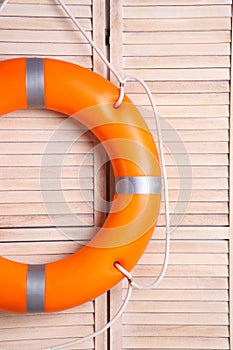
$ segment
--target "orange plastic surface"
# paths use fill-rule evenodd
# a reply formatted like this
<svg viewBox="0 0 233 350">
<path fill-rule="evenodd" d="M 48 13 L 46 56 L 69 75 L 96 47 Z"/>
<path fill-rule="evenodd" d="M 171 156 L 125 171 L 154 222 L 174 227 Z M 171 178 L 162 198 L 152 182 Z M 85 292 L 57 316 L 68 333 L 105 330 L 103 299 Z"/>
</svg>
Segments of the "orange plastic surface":
<svg viewBox="0 0 233 350">
<path fill-rule="evenodd" d="M 113 108 L 113 104 L 117 99 L 119 93 L 118 88 L 102 77 L 82 67 L 65 62 L 48 59 L 44 59 L 45 97 L 46 108 L 70 115 L 86 125 L 97 137 L 103 144 L 110 158 L 115 176 L 160 176 L 160 171 L 157 152 L 153 139 L 141 115 L 129 99 L 125 97 L 124 104 L 118 109 Z M 126 269 L 131 270 L 143 253 L 152 235 L 158 215 L 160 206 L 160 195 L 153 194 L 137 195 L 115 195 L 110 212 L 103 226 L 92 240 L 79 251 L 67 258 L 46 265 L 45 302 L 45 312 L 52 312 L 75 306 L 94 298 L 111 288 L 124 277 L 114 266 L 114 262 L 120 262 Z M 26 59 L 15 59 L 7 61 L 0 62 L 0 116 L 13 110 L 27 108 L 26 86 L 25 82 L 26 74 Z M 0 309 L 16 312 L 26 312 L 26 291 L 27 265 L 13 262 L 0 257 Z"/>
</svg>

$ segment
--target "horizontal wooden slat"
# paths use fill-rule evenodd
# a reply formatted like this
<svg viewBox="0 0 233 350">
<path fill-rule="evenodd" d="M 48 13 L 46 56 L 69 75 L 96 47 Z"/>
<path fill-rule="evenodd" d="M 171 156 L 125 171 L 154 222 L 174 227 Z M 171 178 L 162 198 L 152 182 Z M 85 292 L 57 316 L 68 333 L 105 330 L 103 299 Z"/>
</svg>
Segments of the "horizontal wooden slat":
<svg viewBox="0 0 233 350">
<path fill-rule="evenodd" d="M 185 56 L 190 55 L 194 56 L 205 55 L 230 55 L 230 45 L 223 43 L 216 44 L 173 44 L 165 45 L 167 44 L 159 45 L 123 45 L 123 52 L 124 56 L 181 56 Z M 204 81 L 208 79 L 203 78 Z M 143 51 L 142 49 L 143 46 Z"/>
<path fill-rule="evenodd" d="M 169 348 L 171 344 L 175 348 L 184 349 L 188 349 L 191 343 L 192 345 L 192 349 L 209 349 L 213 350 L 230 349 L 229 340 L 226 338 L 220 338 L 198 337 L 146 337 L 145 339 L 138 337 L 125 337 L 123 343 L 124 349 L 143 349 L 159 349 L 164 349 Z"/>
<path fill-rule="evenodd" d="M 18 341 L 17 348 L 17 349 L 22 350 L 26 348 L 30 348 L 30 350 L 36 350 L 40 347 L 47 348 L 51 347 L 51 343 L 54 347 L 56 345 L 60 345 L 61 343 L 61 339 L 56 338 L 54 339 L 39 340 L 35 339 L 29 340 L 24 340 Z M 77 349 L 83 350 L 83 348 L 88 350 L 90 349 L 94 350 L 94 347 L 93 340 L 88 340 L 83 343 L 76 346 L 73 350 L 79 350 Z M 15 348 L 15 341 L 12 342 L 8 341 L 10 342 L 5 341 L 7 342 L 2 342 L 1 346 L 10 350 L 14 350 Z M 67 341 L 73 341 L 77 338 L 67 338 Z M 63 342 L 64 344 L 64 339 Z"/>
<path fill-rule="evenodd" d="M 147 32 L 162 31 L 198 31 L 202 30 L 209 31 L 230 30 L 231 26 L 231 20 L 227 18 L 220 18 L 216 17 L 215 19 L 211 18 L 205 18 L 201 19 L 197 18 L 179 19 L 150 19 L 150 21 L 145 21 L 145 19 L 128 19 L 124 21 L 124 25 L 123 27 L 124 31 L 129 32 L 142 32 L 149 31 Z"/>
<path fill-rule="evenodd" d="M 11 4 L 35 4 L 34 0 L 11 0 Z M 92 5 L 92 0 L 79 0 L 78 3 L 80 5 Z M 77 0 L 66 0 L 66 4 L 69 5 L 77 5 Z M 50 4 L 51 6 L 51 0 L 40 0 L 40 4 Z"/>
<path fill-rule="evenodd" d="M 194 18 L 209 17 L 207 18 L 216 17 L 220 18 L 223 17 L 231 17 L 231 10 L 230 6 L 219 5 L 217 6 L 210 5 L 206 6 L 202 5 L 203 6 L 194 5 L 196 6 L 181 6 L 175 5 L 177 6 L 156 6 L 155 11 L 151 11 L 150 6 L 137 6 L 131 7 L 123 6 L 123 18 L 134 18 L 138 19 L 141 18 L 145 18 L 149 19 L 156 18 L 160 19 L 163 18 L 169 18 L 173 19 L 178 18 Z"/>
<path fill-rule="evenodd" d="M 72 214 L 72 215 L 67 214 L 62 215 L 58 214 L 52 215 L 26 215 L 28 216 L 22 215 L 13 215 L 15 216 L 10 215 L 0 216 L 0 227 L 37 227 L 44 226 L 48 227 L 58 225 L 58 221 L 60 227 L 65 226 L 75 226 L 73 227 L 82 226 L 93 226 L 93 215 L 89 214 L 83 214 L 79 213 L 78 216 Z"/>
<path fill-rule="evenodd" d="M 194 265 L 192 264 L 201 265 L 205 264 L 212 265 L 227 265 L 228 263 L 228 258 L 227 254 L 193 254 L 189 254 L 185 253 L 175 254 L 171 253 L 169 261 L 171 265 L 178 265 L 176 264 L 183 265 Z M 162 264 L 164 255 L 160 253 L 155 254 L 147 253 L 141 257 L 140 262 L 142 264 L 150 265 L 157 264 Z"/>
<path fill-rule="evenodd" d="M 67 17 L 67 15 L 64 11 L 59 5 L 55 3 L 46 4 L 42 4 L 41 3 L 39 7 L 38 4 L 34 3 L 25 4 L 21 3 L 20 4 L 16 3 L 13 4 L 9 3 L 1 14 L 3 18 L 8 16 L 19 17 L 24 17 L 26 12 L 28 18 L 33 17 L 33 18 L 38 17 Z M 74 5 L 70 4 L 70 9 L 73 15 L 82 18 L 91 18 L 91 5 Z"/>
<path fill-rule="evenodd" d="M 151 32 L 147 33 L 143 32 L 136 33 L 132 32 L 128 33 L 123 33 L 123 40 L 124 44 L 144 44 L 142 45 L 149 44 L 174 44 L 174 42 L 177 44 L 181 43 L 186 44 L 194 43 L 192 44 L 201 43 L 219 43 L 230 42 L 230 31 L 218 31 L 212 32 L 208 31 L 198 32 L 199 31 L 193 32 L 173 32 Z M 145 59 L 142 66 L 146 63 Z M 66 38 L 67 34 L 63 36 Z M 155 11 L 157 13 L 157 7 Z M 10 37 L 10 31 L 9 33 L 9 39 Z M 63 37 L 61 33 L 61 38 Z M 218 58 L 221 59 L 221 56 Z"/>
<path fill-rule="evenodd" d="M 164 325 L 154 326 L 156 325 L 151 326 L 146 324 L 142 326 L 132 325 L 124 325 L 124 334 L 127 336 L 133 336 L 137 335 L 138 337 L 142 336 L 164 336 L 166 337 L 177 336 L 177 326 L 168 326 Z M 182 336 L 186 337 L 191 336 L 195 336 L 198 334 L 199 337 L 228 337 L 229 333 L 227 327 L 221 326 L 192 326 L 184 325 L 179 327 L 179 336 Z M 156 339 L 155 342 L 156 344 Z"/>
<path fill-rule="evenodd" d="M 43 18 L 43 23 L 41 22 L 41 18 L 20 17 L 20 18 L 16 17 L 12 17 L 2 17 L 0 23 L 0 30 L 10 29 L 35 30 L 42 30 L 40 29 L 49 30 L 63 30 L 76 30 L 76 28 L 69 18 Z M 84 18 L 79 20 L 79 22 L 85 30 L 91 30 L 92 26 L 91 23 L 91 19 Z M 4 53 L 0 51 L 0 55 Z"/>
<path fill-rule="evenodd" d="M 124 4 L 130 6 L 135 6 L 135 5 L 139 6 L 143 6 L 147 5 L 150 6 L 161 5 L 165 6 L 176 5 L 199 5 L 197 4 L 203 5 L 208 4 L 210 5 L 215 4 L 220 5 L 227 4 L 231 5 L 231 0 L 156 0 L 156 4 L 154 0 L 146 0 L 142 2 L 142 0 L 124 0 Z M 45 1 L 47 0 L 42 0 Z M 72 0 L 67 0 L 70 1 Z"/>
<path fill-rule="evenodd" d="M 167 289 L 165 290 L 174 289 L 179 289 L 184 290 L 191 289 L 189 290 L 202 289 L 208 289 L 206 290 L 213 289 L 220 289 L 220 290 L 224 289 L 228 290 L 228 279 L 226 278 L 208 278 L 204 277 L 200 278 L 187 277 L 183 278 L 181 277 L 177 278 L 168 277 L 164 277 L 163 281 L 156 287 L 159 289 Z M 151 284 L 154 280 L 155 279 L 146 277 L 148 278 L 142 277 L 144 278 L 137 278 L 136 276 L 135 281 L 138 283 L 142 285 L 147 285 Z M 127 282 L 123 282 L 123 284 L 126 287 Z M 192 312 L 190 309 L 190 313 Z"/>
<path fill-rule="evenodd" d="M 193 81 L 188 82 L 180 81 L 148 81 L 148 85 L 153 93 L 204 93 L 229 92 L 229 85 L 227 81 L 199 81 L 201 82 Z M 128 92 L 145 92 L 140 85 L 133 82 L 128 82 L 126 87 Z M 207 59 L 208 61 L 208 56 Z"/>
<path fill-rule="evenodd" d="M 131 301 L 127 308 L 127 312 L 130 313 L 140 312 L 143 313 L 153 313 L 154 311 L 164 313 L 170 312 L 179 313 L 203 313 L 207 312 L 208 313 L 227 313 L 229 310 L 227 302 L 216 302 L 198 301 L 194 302 L 186 301 Z"/>
<path fill-rule="evenodd" d="M 155 69 L 156 67 L 158 73 L 158 68 L 162 69 L 167 68 L 171 69 L 177 68 L 181 69 L 190 68 L 219 68 L 230 67 L 230 62 L 228 56 L 195 56 L 195 58 L 192 56 L 159 56 L 155 55 L 146 57 L 141 56 L 129 56 L 123 58 L 123 62 L 125 69 L 133 68 L 136 69 L 143 69 L 140 67 Z"/>
<path fill-rule="evenodd" d="M 222 93 L 220 94 L 154 94 L 154 96 L 157 106 L 161 106 L 162 105 L 167 106 L 171 105 L 172 106 L 178 106 L 178 105 L 182 106 L 186 105 L 190 106 L 201 105 L 227 105 L 229 102 L 229 95 L 226 93 Z M 128 94 L 129 97 L 136 103 L 144 105 L 148 104 L 149 106 L 148 97 L 144 94 Z"/>
<path fill-rule="evenodd" d="M 5 191 L 1 191 L 0 194 L 0 202 L 3 203 L 23 203 L 27 202 L 34 203 L 42 202 L 43 200 L 42 194 L 41 191 L 9 191 L 11 192 Z M 65 199 L 65 200 L 70 201 L 83 201 L 83 198 L 88 201 L 93 201 L 93 191 L 91 190 L 86 190 L 82 191 L 78 190 L 65 190 L 63 191 L 62 192 Z M 49 197 L 51 202 L 55 203 L 60 201 L 61 195 L 61 191 L 55 191 L 46 191 L 46 195 L 48 199 Z"/>
<path fill-rule="evenodd" d="M 172 237 L 171 240 L 171 252 L 176 253 L 228 253 L 229 249 L 228 244 L 228 242 L 222 241 L 207 241 L 201 240 L 203 241 L 190 240 L 186 241 L 172 240 Z M 149 252 L 160 252 L 164 251 L 165 247 L 165 242 L 163 242 L 155 240 L 151 240 L 148 246 L 146 251 Z"/>
<path fill-rule="evenodd" d="M 168 277 L 177 277 L 184 276 L 189 277 L 193 276 L 198 277 L 228 277 L 229 273 L 228 272 L 228 266 L 219 265 L 214 267 L 210 265 L 190 265 L 186 266 L 182 265 L 172 265 L 167 268 L 166 275 Z M 155 265 L 156 266 L 150 265 L 137 265 L 133 271 L 133 275 L 141 277 L 146 276 L 151 276 L 153 277 L 158 275 L 161 270 L 161 266 Z"/>
<path fill-rule="evenodd" d="M 191 325 L 229 325 L 228 315 L 226 314 L 210 313 L 212 314 L 198 313 L 192 314 L 186 313 L 182 314 L 165 313 L 167 314 L 161 313 L 146 313 L 146 320 L 148 325 L 158 325 L 162 324 L 173 325 L 184 325 L 182 324 Z M 127 324 L 144 324 L 145 318 L 139 313 L 130 314 L 126 312 L 123 316 L 123 322 Z"/>
<path fill-rule="evenodd" d="M 2 179 L 18 179 L 22 178 L 27 179 L 36 178 L 36 179 L 40 178 L 41 170 L 40 165 L 33 167 L 28 166 L 20 167 L 13 167 L 11 166 L 7 167 L 3 167 L 1 168 L 0 177 Z M 94 175 L 93 174 L 93 166 L 84 166 L 85 171 L 84 172 L 80 166 L 70 166 L 66 167 L 53 167 L 49 167 L 46 171 L 46 177 L 44 178 L 58 178 L 59 170 L 59 169 L 62 170 L 62 177 L 67 178 L 72 178 L 78 175 L 81 178 L 85 177 L 89 178 Z"/>
<path fill-rule="evenodd" d="M 218 290 L 214 289 L 204 290 L 199 289 L 193 290 L 188 289 L 185 293 L 184 290 L 177 290 L 173 289 L 165 290 L 160 290 L 154 289 L 156 290 L 144 291 L 135 290 L 132 295 L 131 300 L 162 300 L 166 301 L 167 300 L 182 301 L 186 300 L 193 301 L 193 300 L 200 301 L 228 301 L 229 298 L 227 290 Z M 122 295 L 125 296 L 125 290 Z"/>
<path fill-rule="evenodd" d="M 36 42 L 41 43 L 47 43 L 45 42 L 54 43 L 76 43 L 74 44 L 82 43 L 86 43 L 86 39 L 84 38 L 82 34 L 77 31 L 72 30 L 62 31 L 56 31 L 52 30 L 46 31 L 41 28 L 41 30 L 18 30 L 14 29 L 10 30 L 4 29 L 2 30 L 3 34 L 1 38 L 1 42 L 12 42 L 27 43 L 31 42 L 36 43 Z M 226 32 L 220 32 L 218 37 L 222 37 L 222 33 Z M 91 32 L 87 31 L 88 35 L 91 36 Z M 227 43 L 227 35 L 225 34 L 226 41 Z"/>
<path fill-rule="evenodd" d="M 89 44 L 73 44 L 55 43 L 52 45 L 49 43 L 29 43 L 25 46 L 24 44 L 16 43 L 12 44 L 7 42 L 1 43 L 0 41 L 0 54 L 6 53 L 9 55 L 18 55 L 16 54 L 25 55 L 34 55 L 43 54 L 43 56 L 48 55 L 46 56 L 55 55 L 62 55 L 66 54 L 69 55 L 73 55 L 78 54 L 79 56 L 84 55 L 91 55 L 91 48 Z"/>
<path fill-rule="evenodd" d="M 138 75 L 146 80 L 157 80 L 161 81 L 164 80 L 177 81 L 181 80 L 183 81 L 190 80 L 195 81 L 210 80 L 208 81 L 215 80 L 213 81 L 220 80 L 229 80 L 229 70 L 222 68 L 211 68 L 209 69 L 199 69 L 198 71 L 195 69 L 141 69 L 139 73 L 136 69 L 124 69 L 125 75 Z M 142 56 L 144 54 L 142 50 L 141 52 Z"/>
</svg>

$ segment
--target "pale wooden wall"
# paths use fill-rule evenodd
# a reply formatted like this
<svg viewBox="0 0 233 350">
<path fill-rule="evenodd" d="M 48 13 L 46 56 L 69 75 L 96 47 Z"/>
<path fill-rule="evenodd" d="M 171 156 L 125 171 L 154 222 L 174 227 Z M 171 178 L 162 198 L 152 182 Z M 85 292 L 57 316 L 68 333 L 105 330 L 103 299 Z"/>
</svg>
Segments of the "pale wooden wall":
<svg viewBox="0 0 233 350">
<path fill-rule="evenodd" d="M 75 348 L 100 350 L 141 349 L 203 349 L 230 349 L 230 333 L 232 336 L 232 317 L 229 312 L 232 298 L 230 256 L 232 249 L 232 196 L 231 183 L 232 169 L 230 148 L 231 74 L 231 0 L 110 0 L 111 31 L 110 46 L 111 61 L 122 74 L 138 74 L 146 79 L 154 94 L 161 116 L 167 120 L 181 138 L 190 157 L 192 168 L 192 185 L 191 200 L 179 227 L 172 233 L 171 258 L 167 275 L 157 290 L 143 292 L 135 291 L 127 310 L 120 321 L 111 330 L 108 345 L 106 335 Z M 0 194 L 1 198 L 0 233 L 0 254 L 26 261 L 46 261 L 63 256 L 77 249 L 77 244 L 68 241 L 47 219 L 39 192 L 39 168 L 41 155 L 53 130 L 64 118 L 49 112 L 27 112 L 14 113 L 0 120 Z M 11 0 L 0 19 L 0 59 L 16 56 L 35 55 L 56 57 L 80 64 L 106 75 L 106 70 L 83 39 L 53 0 Z M 83 306 L 55 315 L 32 315 L 20 316 L 0 313 L 0 347 L 21 349 L 26 346 L 32 349 L 69 340 L 76 335 L 84 335 L 96 328 L 105 321 L 108 311 L 112 316 L 119 306 L 125 293 L 125 282 L 111 291 L 108 306 L 106 295 Z M 77 169 L 82 161 L 84 153 L 90 150 L 94 142 L 90 135 L 76 145 L 64 168 L 64 187 L 75 208 L 87 221 L 85 227 L 75 228 L 78 238 L 87 239 L 91 234 L 93 225 L 102 219 L 82 202 L 75 178 Z M 104 0 L 66 0 L 73 12 L 93 35 L 99 46 L 104 52 Z M 143 283 L 150 281 L 158 273 L 162 263 L 164 247 L 164 218 L 162 214 L 152 241 L 134 272 L 136 277 Z M 177 217 L 182 217 L 183 209 L 175 207 L 181 185 L 174 159 L 180 162 L 179 168 L 183 171 L 188 166 L 184 157 L 179 155 L 179 146 L 173 139 L 175 134 L 164 129 L 171 203 L 171 207 Z M 95 192 L 99 187 L 98 178 L 93 182 L 99 155 L 93 154 L 86 169 L 85 178 L 81 185 L 91 203 L 95 198 Z M 153 122 L 147 110 L 149 103 L 142 89 L 136 84 L 129 83 L 127 87 L 129 95 L 136 104 L 145 108 L 146 119 L 153 131 Z M 183 178 L 183 194 L 187 196 L 190 182 Z"/>
<path fill-rule="evenodd" d="M 189 154 L 192 167 L 192 188 L 191 199 L 184 217 L 179 226 L 172 234 L 170 265 L 166 277 L 156 290 L 148 292 L 135 291 L 127 310 L 118 324 L 112 331 L 112 350 L 125 349 L 230 349 L 229 304 L 232 292 L 229 296 L 229 242 L 232 225 L 229 214 L 232 205 L 229 199 L 229 144 L 230 113 L 231 17 L 231 0 L 125 0 L 117 2 L 112 0 L 112 50 L 111 54 L 112 60 L 124 75 L 135 74 L 145 78 L 154 94 L 160 115 L 167 120 L 180 136 Z M 142 283 L 148 283 L 159 270 L 162 262 L 164 249 L 163 228 L 159 227 L 155 232 L 154 237 L 139 265 L 135 268 L 134 273 Z M 174 159 L 178 161 L 181 168 L 186 164 L 183 156 L 178 157 L 179 149 L 174 142 L 172 134 L 165 130 L 166 157 L 169 180 L 171 208 L 178 215 L 182 215 L 182 210 L 175 209 L 178 192 L 181 187 Z M 133 82 L 127 85 L 129 95 L 137 105 L 148 107 L 149 103 L 142 89 Z M 112 302 L 112 308 L 123 299 L 119 295 L 122 289 L 118 288 L 112 292 L 115 297 Z M 153 128 L 152 118 L 148 117 L 148 123 Z M 183 178 L 183 192 L 185 192 L 185 178 Z M 159 218 L 159 225 L 163 224 L 163 217 Z M 121 296 L 125 296 L 124 282 Z M 113 24 L 118 17 L 118 27 Z"/>
<path fill-rule="evenodd" d="M 69 206 L 74 213 L 78 213 L 81 223 L 69 229 L 70 235 L 64 234 L 47 215 L 40 191 L 40 164 L 48 142 L 54 131 L 66 119 L 54 112 L 34 111 L 15 112 L 1 118 L 0 123 L 0 162 L 1 166 L 0 179 L 0 253 L 5 256 L 27 262 L 45 262 L 60 258 L 78 249 L 80 243 L 93 236 L 93 224 L 100 224 L 100 215 L 92 209 L 95 196 L 95 188 L 99 187 L 99 180 L 94 175 L 99 162 L 99 155 L 91 151 L 95 141 L 90 134 L 79 137 L 80 133 L 84 130 L 83 126 L 71 123 L 63 128 L 68 129 L 64 138 L 64 143 L 72 129 L 77 131 L 77 140 L 72 146 L 62 168 L 62 189 Z M 104 72 L 92 50 L 79 33 L 75 31 L 73 25 L 55 1 L 44 0 L 36 1 L 21 0 L 9 2 L 0 19 L 0 59 L 6 59 L 17 56 L 48 56 L 76 63 L 100 72 Z M 106 318 L 106 300 L 103 296 L 80 307 L 53 315 L 15 315 L 0 313 L 0 348 L 15 349 L 27 348 L 36 349 L 69 341 L 75 337 L 90 333 L 104 323 Z M 104 13 L 102 9 L 102 1 L 78 0 L 67 2 L 86 30 L 94 37 L 102 50 L 104 41 L 103 26 Z M 77 349 L 105 349 L 106 337 L 105 335 L 94 341 L 89 341 L 73 348 Z M 52 198 L 56 198 L 56 192 L 60 189 L 53 186 L 55 174 L 52 168 L 50 169 Z M 96 25 L 92 17 L 98 18 L 100 27 Z M 69 236 L 77 238 L 78 243 L 69 240 Z M 68 215 L 64 221 L 70 226 L 70 220 Z M 58 202 L 55 214 L 60 212 Z M 76 181 L 80 173 L 81 179 Z M 79 174 L 80 166 L 82 170 Z"/>
</svg>

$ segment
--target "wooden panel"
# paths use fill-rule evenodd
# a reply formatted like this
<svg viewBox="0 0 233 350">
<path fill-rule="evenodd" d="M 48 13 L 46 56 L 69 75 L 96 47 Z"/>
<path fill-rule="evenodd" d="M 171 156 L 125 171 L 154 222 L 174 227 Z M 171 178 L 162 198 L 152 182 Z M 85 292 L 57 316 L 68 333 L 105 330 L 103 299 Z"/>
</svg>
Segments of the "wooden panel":
<svg viewBox="0 0 233 350">
<path fill-rule="evenodd" d="M 118 7 L 117 12 L 122 14 L 121 26 L 113 31 L 113 37 L 120 37 L 122 60 L 118 65 L 121 69 L 122 75 L 136 75 L 145 79 L 152 91 L 159 111 L 163 131 L 168 178 L 172 228 L 172 239 L 169 266 L 166 276 L 156 289 L 151 291 L 135 290 L 121 323 L 114 329 L 116 342 L 111 344 L 111 350 L 143 349 L 230 349 L 229 312 L 229 289 L 232 285 L 229 279 L 229 240 L 232 229 L 229 225 L 229 153 L 230 107 L 231 27 L 231 1 L 213 0 L 174 1 L 146 0 L 124 0 Z M 136 281 L 144 285 L 151 283 L 159 275 L 164 258 L 164 205 L 151 243 L 133 271 Z M 149 101 L 142 87 L 136 83 L 130 82 L 126 84 L 126 92 L 143 114 L 152 132 L 156 132 Z M 127 284 L 125 280 L 122 285 L 122 300 L 112 301 L 112 310 L 117 308 L 125 297 Z M 112 63 L 120 47 L 112 41 Z M 123 336 L 118 341 L 116 335 Z M 112 14 L 113 24 L 116 17 Z"/>
<path fill-rule="evenodd" d="M 17 261 L 32 263 L 46 263 L 66 257 L 81 248 L 95 233 L 94 225 L 102 225 L 103 214 L 94 210 L 94 202 L 99 211 L 98 198 L 105 195 L 106 188 L 103 184 L 104 169 L 99 169 L 100 161 L 106 154 L 96 152 L 96 140 L 82 125 L 71 120 L 64 122 L 66 118 L 62 115 L 51 111 L 16 111 L 0 119 L 0 163 L 1 167 L 0 184 L 0 245 L 1 255 Z M 91 48 L 58 4 L 50 0 L 32 1 L 28 0 L 12 1 L 6 7 L 0 17 L 0 60 L 22 56 L 47 56 L 72 62 L 105 74 Z M 41 314 L 19 315 L 0 312 L 0 347 L 6 349 L 45 348 L 67 342 L 86 335 L 101 327 L 106 321 L 107 314 L 106 295 L 76 308 L 54 314 Z M 65 3 L 69 5 L 71 10 L 91 36 L 95 39 L 101 50 L 104 46 L 104 1 L 78 0 L 69 0 Z M 106 333 L 97 340 L 90 340 L 80 345 L 73 346 L 73 349 L 92 349 L 103 350 L 107 348 Z M 41 167 L 46 154 L 49 165 L 43 175 Z M 56 133 L 57 147 L 49 148 L 54 142 L 54 133 Z M 45 201 L 45 194 L 50 196 L 49 205 Z"/>
</svg>

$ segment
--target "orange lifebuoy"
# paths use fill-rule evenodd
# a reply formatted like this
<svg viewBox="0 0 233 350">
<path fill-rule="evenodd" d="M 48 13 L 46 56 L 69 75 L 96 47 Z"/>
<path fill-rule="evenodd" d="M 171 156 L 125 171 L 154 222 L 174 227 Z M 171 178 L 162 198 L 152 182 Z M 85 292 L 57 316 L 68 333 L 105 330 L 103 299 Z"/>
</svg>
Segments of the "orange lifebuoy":
<svg viewBox="0 0 233 350">
<path fill-rule="evenodd" d="M 0 62 L 0 115 L 19 109 L 36 108 L 44 108 L 57 111 L 76 118 L 92 131 L 103 145 L 110 158 L 115 178 L 115 185 L 116 189 L 109 214 L 103 226 L 89 243 L 77 252 L 62 260 L 42 265 L 31 265 L 16 262 L 0 257 L 0 309 L 19 313 L 32 312 L 53 312 L 75 306 L 94 298 L 111 288 L 124 277 L 114 266 L 114 262 L 118 262 L 128 270 L 132 269 L 143 253 L 153 233 L 160 207 L 160 168 L 156 148 L 152 136 L 141 115 L 129 99 L 125 96 L 124 103 L 116 110 L 113 105 L 118 96 L 118 89 L 104 78 L 80 66 L 52 59 L 26 58 L 19 58 Z"/>
</svg>

